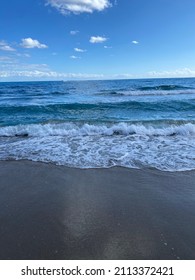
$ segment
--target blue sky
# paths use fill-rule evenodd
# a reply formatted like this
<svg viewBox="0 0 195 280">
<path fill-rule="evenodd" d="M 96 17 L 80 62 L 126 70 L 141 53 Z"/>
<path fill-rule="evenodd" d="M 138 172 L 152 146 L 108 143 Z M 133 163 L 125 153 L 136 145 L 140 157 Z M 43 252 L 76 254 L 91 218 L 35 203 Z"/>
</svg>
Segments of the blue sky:
<svg viewBox="0 0 195 280">
<path fill-rule="evenodd" d="M 0 0 L 0 81 L 45 80 L 90 79 L 148 78 L 159 77 L 190 77 L 195 76 L 195 0 L 180 0 L 174 1 L 164 0 L 36 0 Z"/>
</svg>

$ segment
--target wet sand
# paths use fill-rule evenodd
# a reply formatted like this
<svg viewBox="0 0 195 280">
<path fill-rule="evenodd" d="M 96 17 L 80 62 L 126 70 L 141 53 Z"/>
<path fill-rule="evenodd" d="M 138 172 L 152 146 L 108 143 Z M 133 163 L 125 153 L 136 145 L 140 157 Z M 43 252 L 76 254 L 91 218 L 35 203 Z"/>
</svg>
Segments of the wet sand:
<svg viewBox="0 0 195 280">
<path fill-rule="evenodd" d="M 110 169 L 96 169 L 84 170 L 27 161 L 0 161 L 0 259 L 143 259 L 195 259 L 195 172 L 163 172 L 152 169 L 139 170 L 115 167 Z"/>
</svg>

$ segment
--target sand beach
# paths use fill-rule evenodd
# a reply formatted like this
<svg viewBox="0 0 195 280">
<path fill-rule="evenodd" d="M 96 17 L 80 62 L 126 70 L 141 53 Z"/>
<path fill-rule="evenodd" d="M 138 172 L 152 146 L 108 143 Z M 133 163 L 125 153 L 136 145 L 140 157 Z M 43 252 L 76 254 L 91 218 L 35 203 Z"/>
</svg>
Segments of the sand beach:
<svg viewBox="0 0 195 280">
<path fill-rule="evenodd" d="M 177 172 L 165 172 L 154 169 L 135 169 L 115 167 L 107 169 L 79 169 L 28 161 L 0 161 L 0 229 L 1 233 L 0 242 L 0 259 L 68 259 L 103 259 L 150 259 L 154 260 L 163 259 L 195 259 L 195 175 L 195 171 Z"/>
</svg>

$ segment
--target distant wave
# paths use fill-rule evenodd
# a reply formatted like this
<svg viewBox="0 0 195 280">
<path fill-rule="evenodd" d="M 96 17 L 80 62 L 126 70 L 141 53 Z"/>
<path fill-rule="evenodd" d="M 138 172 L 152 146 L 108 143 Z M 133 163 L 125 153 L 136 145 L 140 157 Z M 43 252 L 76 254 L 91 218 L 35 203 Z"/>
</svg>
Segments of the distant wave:
<svg viewBox="0 0 195 280">
<path fill-rule="evenodd" d="M 52 96 L 59 95 L 67 95 L 71 94 L 67 91 L 52 91 L 43 93 L 41 90 L 36 90 L 38 89 L 34 90 L 33 91 L 33 97 L 40 96 L 47 96 L 54 95 Z M 15 98 L 16 97 L 25 99 L 27 96 L 32 96 L 32 92 L 30 90 L 19 88 L 15 94 Z M 10 97 L 13 95 L 13 91 L 9 89 L 4 91 L 0 90 L 0 95 L 4 95 Z"/>
<path fill-rule="evenodd" d="M 191 87 L 180 86 L 172 85 L 163 85 L 159 86 L 149 86 L 139 87 L 128 89 L 107 90 L 105 90 L 95 93 L 98 95 L 123 96 L 149 96 L 167 95 L 171 95 L 190 94 L 194 94 L 195 92 L 195 88 Z"/>
<path fill-rule="evenodd" d="M 140 87 L 136 88 L 139 90 L 146 91 L 153 91 L 153 90 L 157 91 L 161 90 L 159 91 L 165 91 L 180 90 L 193 89 L 195 89 L 191 87 L 187 87 L 179 85 L 161 85 L 157 86 L 148 86 Z"/>
</svg>

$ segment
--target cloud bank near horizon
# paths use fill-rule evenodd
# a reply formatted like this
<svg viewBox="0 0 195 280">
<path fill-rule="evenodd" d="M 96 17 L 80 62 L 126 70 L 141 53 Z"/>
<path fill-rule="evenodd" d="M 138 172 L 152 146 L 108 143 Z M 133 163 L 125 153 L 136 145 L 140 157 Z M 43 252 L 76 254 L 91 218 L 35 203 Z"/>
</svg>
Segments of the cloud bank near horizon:
<svg viewBox="0 0 195 280">
<path fill-rule="evenodd" d="M 83 80 L 90 79 L 98 80 L 109 79 L 132 79 L 143 78 L 143 76 L 146 78 L 164 78 L 191 77 L 195 77 L 195 70 L 187 68 L 172 70 L 174 71 L 160 71 L 162 72 L 155 71 L 151 71 L 140 75 L 142 76 L 129 73 L 116 74 L 110 75 L 90 73 L 70 73 L 58 72 L 50 70 L 47 65 L 43 64 L 38 65 L 34 64 L 35 65 L 23 65 L 23 70 L 18 71 L 14 69 L 12 70 L 0 70 L 0 79 L 8 80 L 13 78 L 18 79 L 18 78 L 30 80 L 60 80 L 65 79 L 70 80 L 74 79 L 75 80 L 79 79 Z M 2 62 L 8 60 L 7 56 L 0 59 Z"/>
</svg>

